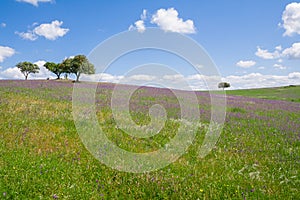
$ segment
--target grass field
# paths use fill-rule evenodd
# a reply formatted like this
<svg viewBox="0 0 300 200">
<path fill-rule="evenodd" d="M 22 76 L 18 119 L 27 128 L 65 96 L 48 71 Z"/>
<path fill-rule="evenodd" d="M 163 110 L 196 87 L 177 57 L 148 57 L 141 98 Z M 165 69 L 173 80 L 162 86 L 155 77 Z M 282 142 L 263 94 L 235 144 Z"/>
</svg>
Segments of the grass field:
<svg viewBox="0 0 300 200">
<path fill-rule="evenodd" d="M 185 154 L 175 162 L 165 168 L 153 172 L 136 174 L 116 171 L 99 162 L 84 147 L 76 131 L 72 116 L 72 83 L 60 81 L 7 81 L 1 80 L 0 88 L 0 199 L 298 199 L 300 195 L 300 97 L 299 86 L 295 87 L 237 91 L 228 91 L 227 104 L 227 116 L 223 131 L 215 148 L 204 158 L 198 158 L 197 149 L 201 144 L 210 118 L 209 103 L 209 96 L 204 92 L 197 92 L 200 109 L 202 127 L 197 132 L 196 139 Z M 178 127 L 169 120 L 161 134 L 146 139 L 134 138 L 124 134 L 117 129 L 109 105 L 111 93 L 113 88 L 113 84 L 99 84 L 97 91 L 97 114 L 99 123 L 106 131 L 107 137 L 120 147 L 131 151 L 140 152 L 152 151 L 167 143 L 170 137 L 174 136 Z M 138 123 L 146 125 L 149 121 L 149 116 L 144 114 L 155 101 L 165 105 L 169 117 L 178 118 L 179 109 L 177 99 L 167 90 L 150 88 L 142 88 L 133 97 L 131 103 L 133 119 Z"/>
<path fill-rule="evenodd" d="M 281 100 L 285 100 L 295 102 L 300 102 L 300 85 L 289 85 L 289 86 L 270 88 L 253 89 L 235 90 L 228 90 L 227 93 L 229 95 L 238 95 L 250 97 L 261 98 L 266 99 Z"/>
</svg>

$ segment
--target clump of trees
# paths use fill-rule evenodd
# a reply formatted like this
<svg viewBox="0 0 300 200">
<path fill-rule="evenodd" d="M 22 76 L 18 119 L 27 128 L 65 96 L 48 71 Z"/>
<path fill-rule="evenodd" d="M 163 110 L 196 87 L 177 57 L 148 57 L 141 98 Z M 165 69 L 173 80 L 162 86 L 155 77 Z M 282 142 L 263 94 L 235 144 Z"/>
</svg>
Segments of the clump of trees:
<svg viewBox="0 0 300 200">
<path fill-rule="evenodd" d="M 229 88 L 230 87 L 230 83 L 226 82 L 222 82 L 218 84 L 218 88 L 223 88 L 223 91 L 225 88 Z"/>
<path fill-rule="evenodd" d="M 44 64 L 44 67 L 53 73 L 57 76 L 57 79 L 60 79 L 61 75 L 64 74 L 67 76 L 69 74 L 74 74 L 76 77 L 76 82 L 78 82 L 81 74 L 94 74 L 95 72 L 95 68 L 93 64 L 89 62 L 85 55 L 76 55 L 75 57 L 71 58 L 64 59 L 61 63 L 48 62 Z M 25 80 L 27 80 L 29 74 L 32 73 L 38 73 L 39 71 L 39 67 L 35 64 L 28 62 L 21 62 L 16 65 L 24 75 L 25 76 Z"/>
<path fill-rule="evenodd" d="M 63 61 L 61 65 L 63 66 L 61 67 L 67 69 L 67 72 L 64 73 L 71 73 L 75 74 L 77 83 L 79 80 L 79 78 L 81 74 L 95 74 L 95 69 L 93 64 L 89 62 L 85 55 L 78 55 L 73 58 L 68 58 Z"/>
</svg>

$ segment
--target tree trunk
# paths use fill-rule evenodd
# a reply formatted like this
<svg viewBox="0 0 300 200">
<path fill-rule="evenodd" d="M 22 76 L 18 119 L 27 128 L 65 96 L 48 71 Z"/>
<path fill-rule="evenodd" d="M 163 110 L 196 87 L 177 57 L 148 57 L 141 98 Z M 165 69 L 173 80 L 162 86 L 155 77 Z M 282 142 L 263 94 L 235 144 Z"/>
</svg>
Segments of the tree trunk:
<svg viewBox="0 0 300 200">
<path fill-rule="evenodd" d="M 25 75 L 25 80 L 27 80 L 28 76 L 29 75 Z"/>
<path fill-rule="evenodd" d="M 80 73 L 79 73 L 77 74 L 76 75 L 76 82 L 79 82 Z"/>
</svg>

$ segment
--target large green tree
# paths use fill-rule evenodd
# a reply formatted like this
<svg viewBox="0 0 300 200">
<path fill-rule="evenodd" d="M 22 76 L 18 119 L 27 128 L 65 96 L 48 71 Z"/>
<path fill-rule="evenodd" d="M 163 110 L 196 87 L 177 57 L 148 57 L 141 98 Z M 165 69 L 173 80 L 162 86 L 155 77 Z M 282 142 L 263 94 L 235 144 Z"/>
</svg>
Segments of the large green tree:
<svg viewBox="0 0 300 200">
<path fill-rule="evenodd" d="M 48 62 L 44 64 L 44 67 L 53 73 L 57 76 L 57 79 L 60 79 L 61 74 L 65 73 L 66 71 L 67 73 L 67 70 L 64 65 L 63 65 L 60 63 Z"/>
<path fill-rule="evenodd" d="M 29 79 L 28 78 L 28 75 L 32 73 L 34 74 L 39 72 L 39 67 L 37 65 L 30 62 L 28 62 L 24 61 L 26 62 L 21 62 L 16 65 L 16 67 L 20 69 L 21 73 L 25 76 L 25 80 Z"/>
<path fill-rule="evenodd" d="M 74 73 L 76 77 L 76 82 L 78 82 L 81 74 L 93 74 L 95 73 L 95 69 L 93 64 L 89 62 L 85 55 L 78 55 L 73 58 L 66 59 L 64 62 L 65 62 L 68 67 L 69 65 L 70 73 Z"/>
</svg>

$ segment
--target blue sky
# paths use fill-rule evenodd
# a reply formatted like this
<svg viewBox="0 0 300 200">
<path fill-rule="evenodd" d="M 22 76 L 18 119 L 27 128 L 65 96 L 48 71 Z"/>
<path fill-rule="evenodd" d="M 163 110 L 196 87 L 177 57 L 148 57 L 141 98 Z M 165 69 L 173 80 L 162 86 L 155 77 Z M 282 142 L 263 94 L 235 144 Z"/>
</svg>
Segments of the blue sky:
<svg viewBox="0 0 300 200">
<path fill-rule="evenodd" d="M 105 1 L 89 0 L 85 1 L 57 0 L 3 0 L 0 4 L 0 78 L 23 78 L 14 67 L 18 62 L 25 61 L 35 62 L 40 65 L 46 61 L 61 62 L 64 58 L 80 54 L 88 55 L 91 50 L 101 42 L 113 35 L 131 29 L 137 29 L 142 32 L 144 27 L 158 27 L 165 31 L 179 32 L 190 37 L 202 45 L 217 65 L 223 79 L 232 83 L 233 88 L 264 87 L 274 85 L 300 84 L 300 2 L 282 0 L 278 1 L 260 1 L 256 0 L 242 1 L 235 0 L 185 1 L 166 0 L 162 1 L 155 0 L 151 1 L 136 0 L 130 1 Z M 109 73 L 111 80 L 123 73 L 122 69 L 118 70 L 121 64 Z M 52 74 L 43 69 L 39 75 L 31 76 L 35 78 L 44 78 Z M 178 62 L 173 62 L 175 68 L 186 67 L 188 66 L 179 66 Z M 183 76 L 191 76 L 193 71 L 182 70 L 188 72 Z M 126 60 L 134 59 L 129 56 Z"/>
</svg>

